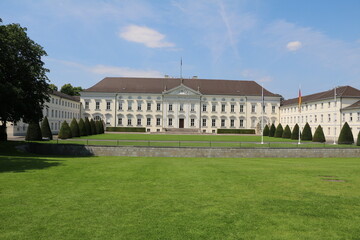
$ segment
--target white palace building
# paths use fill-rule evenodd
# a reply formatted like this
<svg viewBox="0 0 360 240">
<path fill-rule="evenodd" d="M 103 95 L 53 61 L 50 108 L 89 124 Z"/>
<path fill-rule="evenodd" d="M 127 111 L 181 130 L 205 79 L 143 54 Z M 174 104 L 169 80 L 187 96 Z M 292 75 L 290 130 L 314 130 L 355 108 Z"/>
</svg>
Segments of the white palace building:
<svg viewBox="0 0 360 240">
<path fill-rule="evenodd" d="M 260 129 L 262 97 L 262 87 L 254 81 L 236 81 L 224 80 L 165 78 L 106 78 L 81 93 L 81 102 L 84 107 L 85 116 L 104 120 L 107 126 L 120 127 L 145 127 L 147 132 L 160 132 L 178 130 L 206 133 L 216 133 L 216 129 Z M 265 109 L 264 123 L 279 123 L 280 95 L 272 93 L 264 89 Z"/>
<path fill-rule="evenodd" d="M 261 130 L 261 122 L 264 118 L 264 124 L 280 123 L 284 126 L 289 125 L 292 130 L 297 122 L 302 130 L 306 122 L 310 123 L 313 133 L 319 124 L 323 127 L 325 136 L 328 140 L 337 138 L 344 123 L 348 121 L 355 139 L 360 129 L 360 90 L 349 86 L 343 86 L 328 91 L 316 93 L 302 97 L 301 113 L 299 112 L 298 97 L 281 102 L 281 95 L 272 93 L 253 81 L 221 80 L 199 79 L 195 77 L 190 79 L 174 78 L 152 78 L 108 77 L 82 92 L 80 97 L 73 97 L 57 92 L 51 93 L 51 99 L 44 111 L 44 116 L 47 116 L 54 134 L 58 132 L 63 121 L 70 122 L 72 118 L 88 117 L 96 120 L 103 119 L 107 127 L 143 127 L 148 132 L 163 132 L 172 131 L 183 132 L 216 133 L 218 129 L 255 129 L 258 135 Z M 28 126 L 21 121 L 8 127 L 8 135 L 25 135 Z M 264 116 L 261 112 L 262 100 L 264 100 Z"/>
</svg>

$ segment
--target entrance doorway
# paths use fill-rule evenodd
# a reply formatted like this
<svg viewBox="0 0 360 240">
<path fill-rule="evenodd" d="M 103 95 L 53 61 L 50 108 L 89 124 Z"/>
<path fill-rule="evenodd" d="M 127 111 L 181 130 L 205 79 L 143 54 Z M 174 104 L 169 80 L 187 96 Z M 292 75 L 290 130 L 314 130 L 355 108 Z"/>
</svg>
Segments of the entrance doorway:
<svg viewBox="0 0 360 240">
<path fill-rule="evenodd" d="M 184 128 L 184 120 L 185 119 L 181 118 L 179 120 L 179 128 Z"/>
</svg>

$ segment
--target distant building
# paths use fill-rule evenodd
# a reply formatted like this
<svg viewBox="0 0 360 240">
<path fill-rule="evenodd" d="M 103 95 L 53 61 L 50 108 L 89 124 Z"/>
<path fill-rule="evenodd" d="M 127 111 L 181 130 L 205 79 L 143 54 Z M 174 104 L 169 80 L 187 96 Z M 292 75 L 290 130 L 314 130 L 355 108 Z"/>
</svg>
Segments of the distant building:
<svg viewBox="0 0 360 240">
<path fill-rule="evenodd" d="M 96 119 L 104 119 L 106 126 L 119 127 L 145 127 L 147 132 L 182 131 L 210 133 L 216 133 L 216 129 L 255 129 L 260 130 L 260 125 L 262 118 L 262 87 L 253 81 L 211 80 L 194 78 L 190 79 L 170 78 L 132 78 L 121 77 L 117 78 L 106 78 L 88 89 L 81 92 L 81 102 L 84 108 L 84 116 Z M 264 100 L 265 106 L 264 123 L 279 123 L 279 109 L 281 96 L 264 89 Z"/>
<path fill-rule="evenodd" d="M 70 96 L 66 94 L 56 91 L 55 91 L 50 94 L 50 101 L 45 104 L 47 106 L 43 110 L 43 117 L 47 116 L 51 130 L 53 134 L 57 134 L 59 132 L 62 122 L 66 120 L 68 123 L 74 118 L 79 119 L 81 115 L 80 98 L 79 96 Z M 26 135 L 28 124 L 21 121 L 14 123 L 7 123 L 7 132 L 8 136 L 22 136 Z"/>
<path fill-rule="evenodd" d="M 313 133 L 320 124 L 323 129 L 325 137 L 329 139 L 337 138 L 344 123 L 347 122 L 351 128 L 355 139 L 360 129 L 360 90 L 357 89 L 350 86 L 341 86 L 334 89 L 309 95 L 302 97 L 301 113 L 299 111 L 298 98 L 296 98 L 285 100 L 280 108 L 280 121 L 284 126 L 287 125 L 292 129 L 296 123 L 300 124 L 301 130 L 307 122 L 309 124 Z"/>
</svg>

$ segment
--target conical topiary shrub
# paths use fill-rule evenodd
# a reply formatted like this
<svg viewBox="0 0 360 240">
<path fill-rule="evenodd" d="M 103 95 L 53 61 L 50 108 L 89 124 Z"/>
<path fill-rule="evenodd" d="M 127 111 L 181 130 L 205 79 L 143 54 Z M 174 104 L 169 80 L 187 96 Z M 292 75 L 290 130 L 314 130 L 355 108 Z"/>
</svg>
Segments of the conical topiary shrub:
<svg viewBox="0 0 360 240">
<path fill-rule="evenodd" d="M 61 126 L 60 131 L 58 135 L 58 138 L 61 139 L 67 139 L 72 137 L 71 130 L 67 122 L 65 121 L 64 121 Z"/>
<path fill-rule="evenodd" d="M 274 136 L 276 129 L 274 124 L 272 124 L 269 131 L 269 137 L 274 137 Z"/>
<path fill-rule="evenodd" d="M 357 144 L 355 145 L 360 146 L 360 130 L 357 137 Z"/>
<path fill-rule="evenodd" d="M 274 137 L 281 138 L 283 134 L 283 128 L 280 122 L 277 127 L 275 132 Z"/>
<path fill-rule="evenodd" d="M 312 141 L 312 132 L 310 127 L 308 123 L 306 123 L 306 124 L 301 135 L 301 140 L 306 141 Z"/>
<path fill-rule="evenodd" d="M 282 137 L 282 138 L 286 138 L 290 139 L 291 137 L 291 131 L 289 126 L 287 124 L 283 132 Z"/>
<path fill-rule="evenodd" d="M 38 122 L 34 121 L 33 121 L 29 123 L 25 139 L 27 141 L 40 141 L 42 140 L 42 136 L 40 127 Z"/>
<path fill-rule="evenodd" d="M 87 136 L 87 132 L 85 127 L 85 123 L 83 119 L 81 118 L 79 121 L 78 125 L 79 127 L 79 132 L 80 136 Z"/>
<path fill-rule="evenodd" d="M 72 135 L 72 137 L 80 137 L 80 133 L 78 124 L 75 118 L 73 118 L 71 123 L 70 126 L 71 131 Z"/>
<path fill-rule="evenodd" d="M 42 138 L 46 138 L 50 140 L 54 139 L 53 138 L 51 130 L 49 125 L 48 118 L 45 116 L 41 124 L 41 130 Z"/>
<path fill-rule="evenodd" d="M 291 137 L 292 140 L 298 140 L 299 138 L 299 128 L 298 124 L 295 124 L 295 125 L 292 132 Z"/>
<path fill-rule="evenodd" d="M 99 120 L 96 120 L 95 123 L 96 134 L 100 134 L 101 132 L 101 124 Z"/>
<path fill-rule="evenodd" d="M 269 129 L 268 125 L 265 125 L 263 132 L 263 136 L 269 136 Z"/>
<path fill-rule="evenodd" d="M 323 130 L 321 126 L 322 125 L 319 125 L 316 130 L 314 134 L 313 140 L 311 141 L 316 142 L 325 142 L 326 140 L 324 135 Z"/>
<path fill-rule="evenodd" d="M 101 120 L 101 129 L 102 129 L 101 133 L 105 133 L 105 126 L 104 128 L 105 124 L 103 120 Z"/>
<path fill-rule="evenodd" d="M 91 133 L 93 135 L 97 134 L 96 133 L 96 127 L 95 122 L 92 118 L 90 121 Z"/>
<path fill-rule="evenodd" d="M 353 144 L 354 142 L 353 134 L 352 133 L 351 129 L 346 121 L 342 128 L 338 139 L 338 144 Z"/>
<path fill-rule="evenodd" d="M 85 117 L 85 119 L 84 124 L 85 122 L 86 135 L 92 135 L 91 127 L 90 122 L 88 118 L 89 117 Z"/>
</svg>

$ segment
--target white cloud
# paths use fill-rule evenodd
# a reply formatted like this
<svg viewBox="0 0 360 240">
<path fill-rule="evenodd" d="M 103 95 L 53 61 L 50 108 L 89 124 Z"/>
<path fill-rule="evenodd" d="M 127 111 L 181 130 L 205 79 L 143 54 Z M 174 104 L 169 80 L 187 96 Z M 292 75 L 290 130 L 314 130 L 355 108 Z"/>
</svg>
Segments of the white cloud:
<svg viewBox="0 0 360 240">
<path fill-rule="evenodd" d="M 271 82 L 274 80 L 271 76 L 267 75 L 262 71 L 261 70 L 247 69 L 243 69 L 241 73 L 242 77 L 246 78 L 247 79 L 252 80 L 263 83 L 267 82 Z"/>
<path fill-rule="evenodd" d="M 290 41 L 292 42 L 288 42 L 286 46 L 286 48 L 290 51 L 295 51 L 299 50 L 302 46 L 302 43 L 299 41 Z"/>
<path fill-rule="evenodd" d="M 163 77 L 164 75 L 158 71 L 154 70 L 148 70 L 134 69 L 127 67 L 121 67 L 109 66 L 101 65 L 97 65 L 89 68 L 90 71 L 97 74 L 109 76 L 113 76 L 124 77 L 124 76 L 129 77 Z"/>
<path fill-rule="evenodd" d="M 176 44 L 166 41 L 165 40 L 165 35 L 164 35 L 153 29 L 143 26 L 134 25 L 130 25 L 126 27 L 119 33 L 120 37 L 128 41 L 132 42 L 141 43 L 150 48 L 161 48 L 174 47 L 175 45 Z"/>
</svg>

